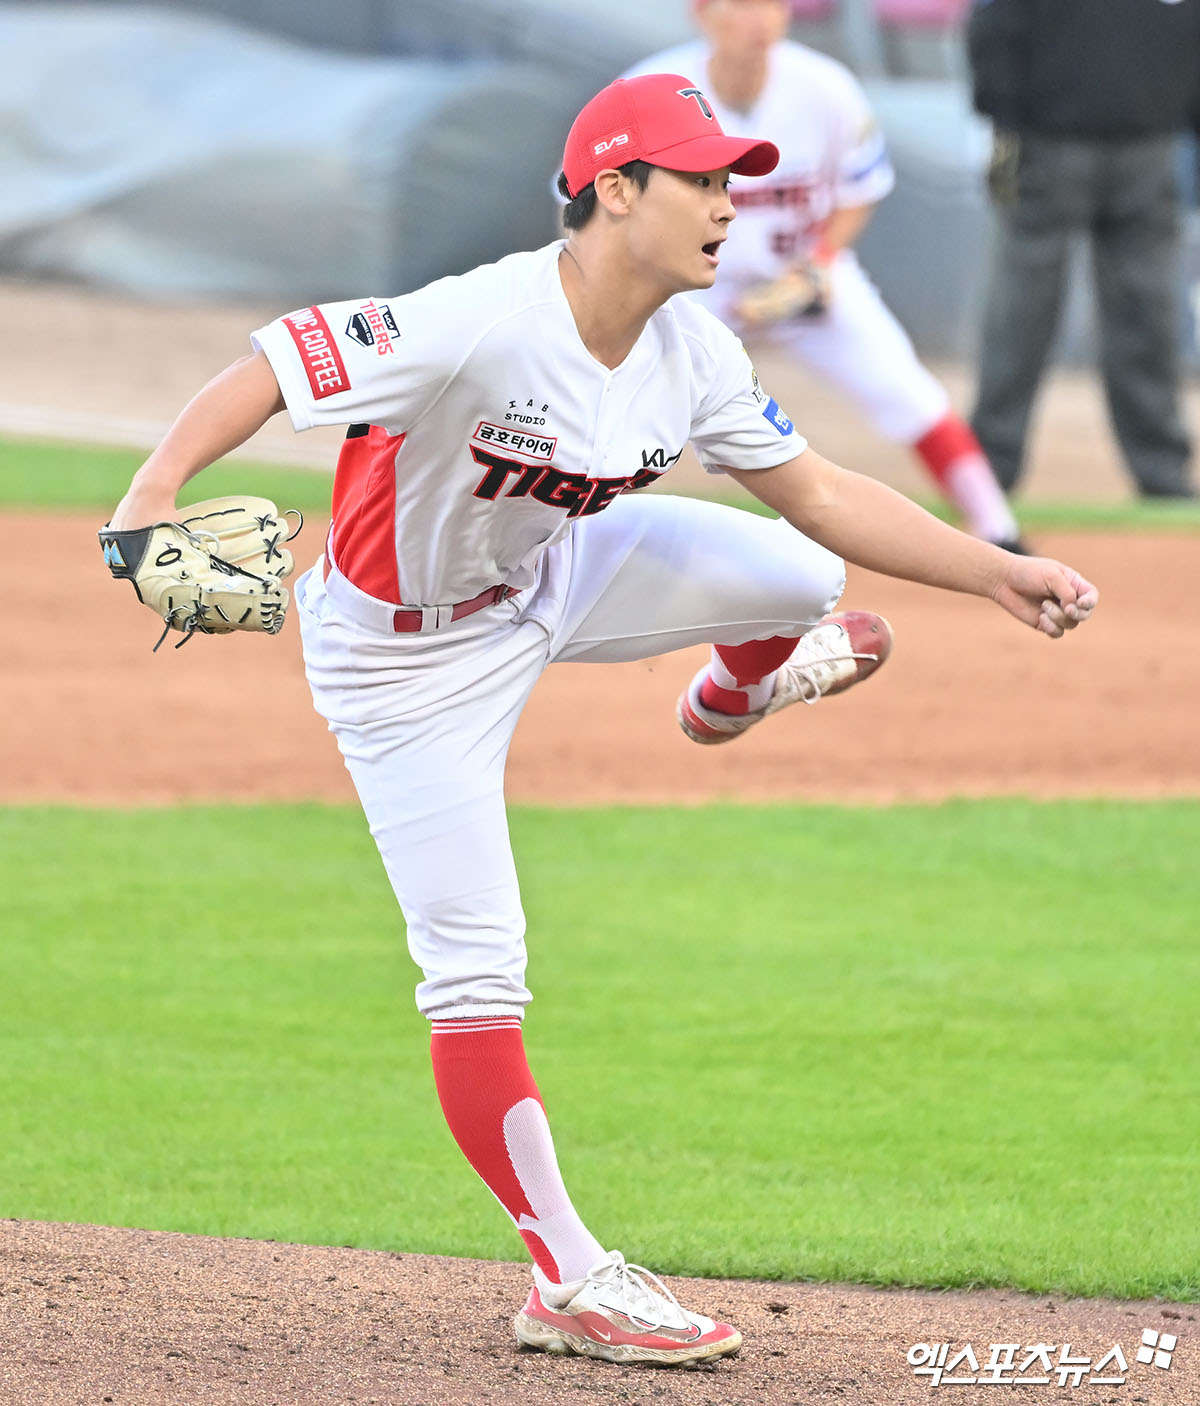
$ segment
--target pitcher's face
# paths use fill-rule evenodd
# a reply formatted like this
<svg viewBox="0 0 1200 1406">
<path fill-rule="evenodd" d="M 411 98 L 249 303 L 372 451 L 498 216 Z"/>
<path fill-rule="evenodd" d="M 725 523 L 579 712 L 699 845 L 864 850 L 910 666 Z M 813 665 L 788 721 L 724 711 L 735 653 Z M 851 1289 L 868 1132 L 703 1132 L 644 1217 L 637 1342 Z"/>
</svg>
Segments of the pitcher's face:
<svg viewBox="0 0 1200 1406">
<path fill-rule="evenodd" d="M 790 6 L 787 0 L 699 0 L 695 10 L 696 21 L 711 43 L 715 57 L 736 61 L 758 60 L 764 57 L 773 45 L 786 37 L 789 28 Z"/>
<path fill-rule="evenodd" d="M 715 280 L 722 246 L 735 212 L 729 193 L 729 168 L 700 173 L 655 168 L 644 191 L 638 192 L 631 208 L 626 233 L 634 259 L 649 270 L 664 287 L 665 295 L 710 287 Z"/>
</svg>

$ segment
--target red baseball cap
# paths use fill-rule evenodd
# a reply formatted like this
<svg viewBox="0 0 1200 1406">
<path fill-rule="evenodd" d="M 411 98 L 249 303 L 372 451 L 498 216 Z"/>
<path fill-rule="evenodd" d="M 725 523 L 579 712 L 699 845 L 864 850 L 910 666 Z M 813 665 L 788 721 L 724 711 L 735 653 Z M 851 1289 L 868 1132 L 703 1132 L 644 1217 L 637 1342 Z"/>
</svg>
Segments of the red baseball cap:
<svg viewBox="0 0 1200 1406">
<path fill-rule="evenodd" d="M 599 172 L 636 160 L 678 171 L 701 172 L 729 167 L 740 175 L 762 176 L 774 169 L 780 159 L 777 147 L 771 142 L 725 135 L 705 95 L 684 76 L 673 74 L 653 74 L 615 81 L 590 100 L 575 119 L 568 135 L 562 162 L 571 199 L 592 182 Z"/>
</svg>

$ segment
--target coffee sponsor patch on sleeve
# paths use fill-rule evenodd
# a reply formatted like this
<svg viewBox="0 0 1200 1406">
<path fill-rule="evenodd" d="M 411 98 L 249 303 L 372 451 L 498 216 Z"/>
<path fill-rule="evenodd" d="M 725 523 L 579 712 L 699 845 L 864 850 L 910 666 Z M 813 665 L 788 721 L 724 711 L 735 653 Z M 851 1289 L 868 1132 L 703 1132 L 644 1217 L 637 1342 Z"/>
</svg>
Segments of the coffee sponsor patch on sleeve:
<svg viewBox="0 0 1200 1406">
<path fill-rule="evenodd" d="M 763 410 L 763 417 L 777 430 L 780 435 L 785 436 L 793 432 L 794 427 L 792 422 L 785 412 L 781 409 L 774 398 L 769 398 Z"/>
<path fill-rule="evenodd" d="M 291 336 L 299 352 L 308 380 L 313 398 L 319 400 L 349 389 L 351 385 L 341 355 L 325 318 L 318 308 L 312 307 L 286 315 L 281 320 Z"/>
</svg>

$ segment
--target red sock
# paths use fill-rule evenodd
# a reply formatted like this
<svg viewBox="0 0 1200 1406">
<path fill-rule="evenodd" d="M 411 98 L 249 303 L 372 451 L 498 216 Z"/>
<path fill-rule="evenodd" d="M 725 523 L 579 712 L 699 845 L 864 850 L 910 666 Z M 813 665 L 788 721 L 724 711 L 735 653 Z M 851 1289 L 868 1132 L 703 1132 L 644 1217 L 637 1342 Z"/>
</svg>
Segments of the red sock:
<svg viewBox="0 0 1200 1406">
<path fill-rule="evenodd" d="M 968 455 L 984 457 L 979 442 L 968 424 L 954 413 L 948 413 L 912 446 L 941 488 L 945 491 L 951 471 L 961 458 Z"/>
<path fill-rule="evenodd" d="M 515 1016 L 435 1020 L 432 1025 L 431 1054 L 439 1099 L 451 1132 L 464 1155 L 512 1219 L 539 1269 L 555 1283 L 579 1279 L 605 1258 L 605 1250 L 586 1229 L 572 1205 L 563 1186 L 542 1102 L 525 1056 L 520 1019 Z"/>
<path fill-rule="evenodd" d="M 759 682 L 775 672 L 791 655 L 799 641 L 793 637 L 773 637 L 766 640 L 754 640 L 738 646 L 714 645 L 712 651 L 737 687 L 731 688 L 719 684 L 709 675 L 700 686 L 700 701 L 703 706 L 725 713 L 741 716 L 751 710 L 749 700 L 743 689 Z"/>
<path fill-rule="evenodd" d="M 1010 506 L 974 433 L 966 422 L 954 414 L 948 414 L 912 446 L 938 484 L 944 497 L 955 507 L 969 530 L 984 538 L 995 541 L 1005 541 L 1019 536 L 1019 528 Z"/>
</svg>

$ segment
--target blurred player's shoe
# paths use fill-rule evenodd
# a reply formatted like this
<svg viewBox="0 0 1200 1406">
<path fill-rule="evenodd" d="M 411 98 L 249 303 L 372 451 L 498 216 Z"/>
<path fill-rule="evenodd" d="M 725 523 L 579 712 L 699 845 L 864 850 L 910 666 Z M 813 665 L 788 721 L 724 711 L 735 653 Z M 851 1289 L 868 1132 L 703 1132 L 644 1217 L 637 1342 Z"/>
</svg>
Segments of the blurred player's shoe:
<svg viewBox="0 0 1200 1406">
<path fill-rule="evenodd" d="M 765 717 L 795 702 L 816 703 L 820 698 L 839 693 L 870 676 L 888 658 L 894 637 L 889 623 L 880 616 L 869 612 L 854 611 L 827 616 L 801 638 L 792 656 L 779 668 L 770 702 L 763 708 L 739 716 L 706 708 L 700 701 L 701 688 L 708 675 L 707 668 L 700 670 L 677 703 L 677 719 L 682 730 L 689 739 L 704 746 L 731 741 Z"/>
<path fill-rule="evenodd" d="M 517 1341 L 527 1346 L 555 1353 L 574 1353 L 617 1363 L 685 1364 L 709 1360 L 737 1351 L 743 1341 L 740 1332 L 726 1324 L 686 1311 L 657 1277 L 641 1267 L 626 1264 L 621 1254 L 614 1251 L 583 1280 L 564 1286 L 553 1285 L 535 1265 L 533 1272 L 535 1285 L 523 1310 L 514 1318 Z"/>
<path fill-rule="evenodd" d="M 993 540 L 992 544 L 1013 554 L 1025 556 L 1034 555 L 1029 545 L 1022 536 L 1018 535 L 1013 537 Z"/>
<path fill-rule="evenodd" d="M 1172 485 L 1141 485 L 1138 489 L 1138 496 L 1145 501 L 1179 501 L 1190 502 L 1195 501 L 1198 495 L 1195 487 L 1186 481 Z"/>
</svg>

